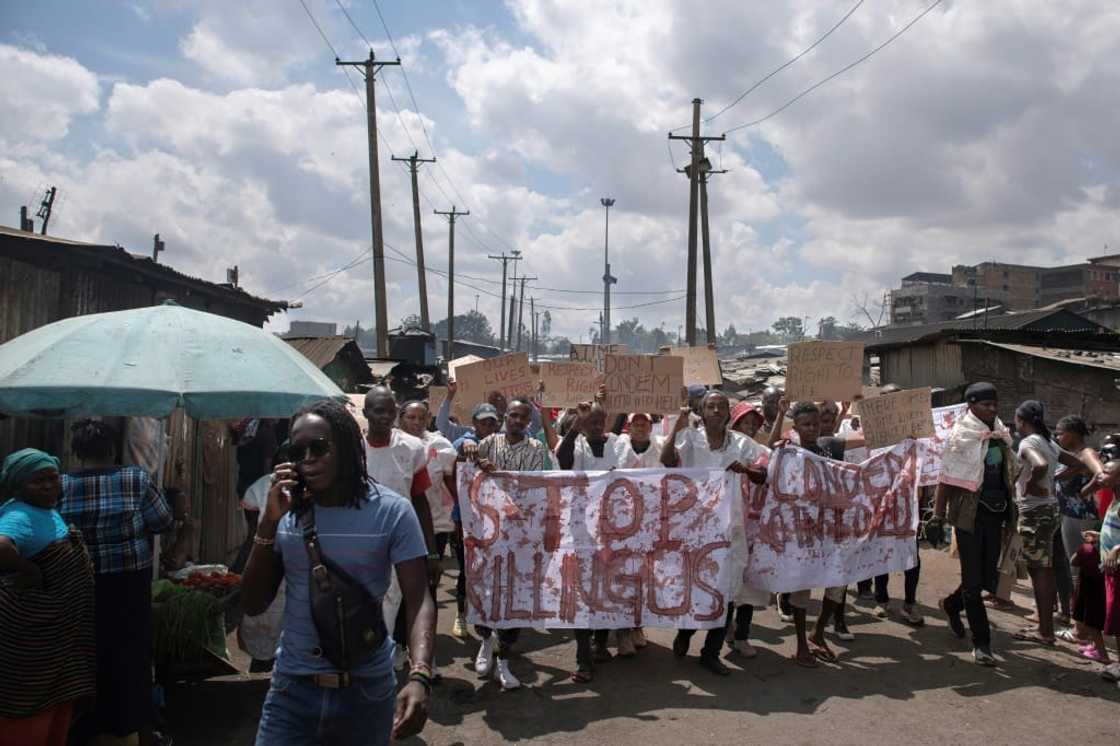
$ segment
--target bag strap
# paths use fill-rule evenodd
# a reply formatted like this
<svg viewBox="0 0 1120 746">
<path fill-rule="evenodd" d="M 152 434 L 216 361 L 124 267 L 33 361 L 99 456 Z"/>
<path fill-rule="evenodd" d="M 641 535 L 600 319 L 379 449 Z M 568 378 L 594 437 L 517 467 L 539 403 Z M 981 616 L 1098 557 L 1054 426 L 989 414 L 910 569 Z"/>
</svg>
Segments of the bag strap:
<svg viewBox="0 0 1120 746">
<path fill-rule="evenodd" d="M 332 589 L 329 573 L 323 559 L 314 519 L 314 508 L 311 504 L 300 518 L 300 522 L 305 548 L 309 557 L 311 575 L 321 592 L 328 592 Z"/>
</svg>

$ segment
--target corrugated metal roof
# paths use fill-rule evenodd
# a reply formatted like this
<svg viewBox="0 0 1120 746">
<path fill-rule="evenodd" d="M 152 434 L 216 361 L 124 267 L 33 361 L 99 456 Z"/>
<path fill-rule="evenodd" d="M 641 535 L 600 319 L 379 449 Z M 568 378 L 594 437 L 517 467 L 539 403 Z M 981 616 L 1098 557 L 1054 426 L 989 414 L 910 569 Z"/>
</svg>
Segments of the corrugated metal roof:
<svg viewBox="0 0 1120 746">
<path fill-rule="evenodd" d="M 915 326 L 888 327 L 868 332 L 858 337 L 854 341 L 864 341 L 867 350 L 887 348 L 962 333 L 981 335 L 988 331 L 1022 330 L 1090 334 L 1111 334 L 1111 330 L 1067 309 L 1041 309 L 1029 311 L 955 320 Z"/>
<path fill-rule="evenodd" d="M 1056 349 L 1029 345 L 1010 344 L 981 340 L 961 340 L 961 344 L 980 344 L 1032 356 L 1080 366 L 1100 368 L 1115 372 L 1120 371 L 1120 354 L 1087 350 Z"/>
<path fill-rule="evenodd" d="M 35 252 L 53 248 L 66 251 L 70 257 L 76 250 L 89 258 L 124 265 L 130 269 L 150 275 L 160 276 L 169 280 L 186 283 L 229 301 L 252 304 L 266 309 L 271 314 L 288 308 L 288 303 L 255 296 L 238 287 L 212 282 L 182 273 L 165 264 L 158 263 L 145 256 L 132 254 L 119 245 L 107 245 L 76 241 L 49 235 L 45 236 L 16 229 L 9 226 L 0 225 L 0 237 L 36 244 Z"/>
<path fill-rule="evenodd" d="M 319 368 L 322 369 L 329 365 L 348 344 L 356 344 L 352 338 L 343 336 L 332 336 L 328 337 L 301 337 L 285 338 L 285 341 L 300 352 Z"/>
</svg>

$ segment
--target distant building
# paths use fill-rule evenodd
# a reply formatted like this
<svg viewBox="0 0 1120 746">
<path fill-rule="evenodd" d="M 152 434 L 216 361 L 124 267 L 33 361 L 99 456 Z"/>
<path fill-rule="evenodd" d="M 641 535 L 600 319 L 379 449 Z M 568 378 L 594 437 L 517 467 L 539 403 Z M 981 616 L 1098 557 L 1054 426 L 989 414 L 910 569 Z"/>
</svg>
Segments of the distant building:
<svg viewBox="0 0 1120 746">
<path fill-rule="evenodd" d="M 289 329 L 283 336 L 284 338 L 309 337 L 332 337 L 338 334 L 336 323 L 328 322 L 306 321 L 301 321 L 291 320 Z"/>
<path fill-rule="evenodd" d="M 1040 278 L 1044 268 L 1027 265 L 1021 265 L 992 262 L 985 262 L 974 266 L 959 265 L 952 268 L 952 281 L 954 286 L 971 289 L 975 287 L 976 294 L 982 300 L 987 297 L 1005 302 L 1014 311 L 1029 310 L 1040 306 Z"/>
<path fill-rule="evenodd" d="M 961 287 L 952 284 L 953 275 L 919 272 L 902 278 L 901 287 L 890 292 L 890 326 L 905 326 L 926 324 L 952 320 L 990 302 L 1006 303 L 1008 294 L 1002 291 L 979 294 L 971 287 Z"/>
</svg>

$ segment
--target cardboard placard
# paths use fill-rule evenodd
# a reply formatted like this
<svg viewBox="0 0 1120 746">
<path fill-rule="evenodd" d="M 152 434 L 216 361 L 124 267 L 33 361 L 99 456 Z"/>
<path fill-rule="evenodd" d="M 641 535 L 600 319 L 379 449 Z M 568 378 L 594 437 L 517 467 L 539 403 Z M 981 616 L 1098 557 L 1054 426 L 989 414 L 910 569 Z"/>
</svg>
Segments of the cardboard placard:
<svg viewBox="0 0 1120 746">
<path fill-rule="evenodd" d="M 851 401 L 862 394 L 862 376 L 864 344 L 859 342 L 813 341 L 793 344 L 788 347 L 788 367 L 786 381 L 786 394 L 789 401 Z"/>
<path fill-rule="evenodd" d="M 629 355 L 608 355 L 604 359 L 604 370 L 606 389 L 605 407 L 609 413 L 625 413 L 642 412 L 652 414 L 668 414 L 678 412 L 682 404 L 680 391 L 684 385 L 684 358 L 675 356 Z"/>
<path fill-rule="evenodd" d="M 542 405 L 550 407 L 573 407 L 579 404 L 593 399 L 604 378 L 594 363 L 588 362 L 542 362 L 540 368 L 540 379 L 544 387 Z"/>
<path fill-rule="evenodd" d="M 872 449 L 891 446 L 909 438 L 921 438 L 932 437 L 935 433 L 931 405 L 931 389 L 926 387 L 898 392 L 863 400 L 860 404 L 861 425 L 868 447 Z"/>
<path fill-rule="evenodd" d="M 457 366 L 456 371 L 457 394 L 453 402 L 453 411 L 460 423 L 469 422 L 474 409 L 479 404 L 485 402 L 492 392 L 499 391 L 508 399 L 517 396 L 531 396 L 537 384 L 531 372 L 527 353 L 521 352 Z"/>
<path fill-rule="evenodd" d="M 465 365 L 482 361 L 485 359 L 475 355 L 467 355 L 452 360 L 448 362 L 448 376 L 449 380 L 456 380 L 455 372 L 458 367 Z"/>
<path fill-rule="evenodd" d="M 572 343 L 570 351 L 570 360 L 577 362 L 587 362 L 594 363 L 599 371 L 603 372 L 604 359 L 607 354 L 625 354 L 629 351 L 627 345 L 623 344 L 598 345 L 588 344 L 576 344 Z"/>
<path fill-rule="evenodd" d="M 430 414 L 434 417 L 438 412 L 443 403 L 447 397 L 447 386 L 430 385 L 428 389 L 428 406 Z"/>
<path fill-rule="evenodd" d="M 723 381 L 721 369 L 718 358 L 715 351 L 707 347 L 671 347 L 666 354 L 682 357 L 684 361 L 684 381 L 685 385 L 699 384 L 704 385 L 722 385 Z"/>
</svg>

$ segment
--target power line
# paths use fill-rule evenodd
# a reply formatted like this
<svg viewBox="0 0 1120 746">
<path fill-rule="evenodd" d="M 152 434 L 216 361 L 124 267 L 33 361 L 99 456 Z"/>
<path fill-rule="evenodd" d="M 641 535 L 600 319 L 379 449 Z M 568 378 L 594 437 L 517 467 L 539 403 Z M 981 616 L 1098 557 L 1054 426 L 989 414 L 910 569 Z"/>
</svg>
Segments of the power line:
<svg viewBox="0 0 1120 746">
<path fill-rule="evenodd" d="M 707 124 L 737 105 L 747 96 L 777 74 L 796 62 L 825 40 L 851 17 L 859 7 L 863 4 L 864 0 L 858 0 L 852 8 L 821 36 L 810 45 L 793 57 L 757 81 L 732 102 L 711 116 L 703 120 L 703 124 Z M 692 125 L 689 123 L 676 128 L 672 131 L 686 129 Z"/>
<path fill-rule="evenodd" d="M 352 27 L 362 38 L 371 49 L 373 45 L 370 41 L 364 34 L 354 21 L 340 0 L 335 0 L 336 4 L 342 12 Z"/>
<path fill-rule="evenodd" d="M 742 129 L 760 124 L 776 116 L 813 91 L 850 70 L 865 61 L 901 36 L 940 4 L 944 0 L 934 0 L 934 2 L 881 44 L 853 62 L 804 90 L 770 113 L 758 119 L 736 126 L 725 131 L 725 135 Z"/>
</svg>

